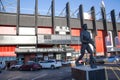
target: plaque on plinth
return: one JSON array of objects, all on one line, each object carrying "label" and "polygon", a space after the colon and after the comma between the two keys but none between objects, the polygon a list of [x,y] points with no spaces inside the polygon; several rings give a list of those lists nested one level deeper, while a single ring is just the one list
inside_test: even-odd
[{"label": "plaque on plinth", "polygon": [[81,66],[79,66],[73,67],[71,68],[72,74],[72,78],[75,80],[106,80],[105,73],[105,68],[101,66],[97,66],[97,68],[92,68],[88,65],[83,66],[85,65]]}]

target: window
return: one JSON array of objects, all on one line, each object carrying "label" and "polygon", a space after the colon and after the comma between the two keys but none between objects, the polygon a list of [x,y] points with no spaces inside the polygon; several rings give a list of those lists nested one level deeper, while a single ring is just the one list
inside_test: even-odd
[{"label": "window", "polygon": [[51,39],[51,35],[44,35],[44,39]]}]

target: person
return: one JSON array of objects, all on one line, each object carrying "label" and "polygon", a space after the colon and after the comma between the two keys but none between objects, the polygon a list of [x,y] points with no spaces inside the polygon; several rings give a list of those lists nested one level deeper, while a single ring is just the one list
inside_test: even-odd
[{"label": "person", "polygon": [[7,65],[7,70],[9,70],[10,66],[10,62],[8,60]]},{"label": "person", "polygon": [[81,54],[78,58],[75,63],[77,65],[75,66],[81,65],[83,65],[79,63],[80,59],[81,61],[84,55],[86,49],[89,54],[90,52],[90,62],[89,63],[91,68],[95,68],[97,66],[93,64],[95,63],[94,62],[93,53],[91,47],[90,48],[89,44],[92,44],[95,49],[96,49],[95,45],[92,39],[91,38],[90,34],[87,30],[87,24],[83,24],[82,29],[80,36],[81,44],[82,42],[81,47]]}]

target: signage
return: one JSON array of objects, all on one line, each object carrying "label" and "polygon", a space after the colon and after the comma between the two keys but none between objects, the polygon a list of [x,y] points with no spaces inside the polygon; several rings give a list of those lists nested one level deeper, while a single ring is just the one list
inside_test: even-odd
[{"label": "signage", "polygon": [[64,51],[63,48],[41,48],[37,49],[29,49],[29,52],[63,52]]},{"label": "signage", "polygon": [[110,31],[108,31],[108,35],[105,39],[106,45],[106,47],[113,47],[113,43],[112,36],[112,32]]},{"label": "signage", "polygon": [[120,37],[118,36],[116,36],[115,39],[115,43],[116,47],[120,48]]},{"label": "signage", "polygon": [[34,48],[29,48],[31,49],[25,48],[27,49],[23,48],[17,48],[16,51],[17,52],[19,53],[26,52],[30,53],[29,52],[31,53],[36,52],[34,53],[39,52],[64,52],[64,49],[62,48],[36,48],[38,49]]},{"label": "signage", "polygon": [[69,32],[70,35],[70,31],[69,27],[65,26],[56,26],[55,31],[56,33],[60,34],[65,35]]},{"label": "signage", "polygon": [[0,44],[5,45],[10,44],[8,45],[13,44],[11,45],[16,44],[33,44],[31,45],[36,44],[36,36],[18,36],[14,35],[16,36],[0,36]]},{"label": "signage", "polygon": [[38,35],[38,43],[40,44],[44,43],[42,44],[71,44],[71,36],[69,35],[49,35],[50,37],[50,39],[47,39],[43,37],[46,35]]},{"label": "signage", "polygon": [[111,52],[120,51],[120,48],[114,47],[109,47],[108,49],[107,47],[107,52]]}]

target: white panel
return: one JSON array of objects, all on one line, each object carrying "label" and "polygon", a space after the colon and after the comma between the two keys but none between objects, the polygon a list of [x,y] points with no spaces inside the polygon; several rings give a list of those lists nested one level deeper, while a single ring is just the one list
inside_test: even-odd
[{"label": "white panel", "polygon": [[67,56],[72,56],[72,54],[71,53],[67,53]]},{"label": "white panel", "polygon": [[36,44],[36,36],[0,36],[0,44]]},{"label": "white panel", "polygon": [[60,31],[59,34],[64,34],[65,36],[66,32],[62,31]]},{"label": "white panel", "polygon": [[38,43],[44,43],[45,42],[44,37],[44,35],[38,35]]},{"label": "white panel", "polygon": [[19,34],[22,35],[35,35],[35,28],[30,28],[26,27],[28,28],[24,27],[20,27],[19,30]]},{"label": "white panel", "polygon": [[35,46],[19,46],[19,48],[29,48],[27,49],[31,48],[35,48]]}]

